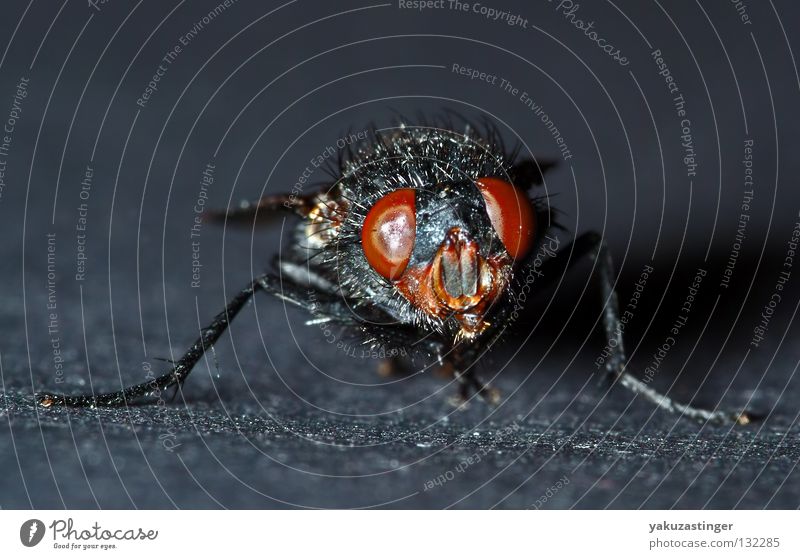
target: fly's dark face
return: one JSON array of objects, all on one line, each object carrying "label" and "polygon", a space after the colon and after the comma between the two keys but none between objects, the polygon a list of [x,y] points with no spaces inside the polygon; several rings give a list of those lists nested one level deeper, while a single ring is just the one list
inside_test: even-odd
[{"label": "fly's dark face", "polygon": [[441,320],[453,319],[458,325],[457,337],[469,339],[481,334],[489,325],[485,318],[488,311],[504,293],[511,277],[514,259],[524,257],[531,245],[535,226],[535,217],[530,203],[518,189],[502,179],[485,177],[475,181],[467,180],[418,189],[402,188],[383,196],[370,209],[364,222],[361,235],[364,254],[372,269],[390,282],[418,311]]},{"label": "fly's dark face", "polygon": [[302,232],[323,255],[316,262],[328,270],[348,298],[379,305],[401,322],[428,327],[458,340],[476,338],[492,325],[488,317],[511,283],[514,265],[529,253],[537,230],[536,212],[524,191],[513,185],[505,152],[475,136],[434,129],[405,127],[376,137],[375,144],[358,153],[346,164],[341,178],[333,189],[319,199]]}]

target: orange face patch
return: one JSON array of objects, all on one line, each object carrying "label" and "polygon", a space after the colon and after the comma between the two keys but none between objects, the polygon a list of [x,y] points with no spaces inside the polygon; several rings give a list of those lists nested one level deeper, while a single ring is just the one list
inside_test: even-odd
[{"label": "orange face patch", "polygon": [[464,235],[458,228],[452,228],[430,263],[409,269],[394,283],[399,291],[416,307],[430,315],[442,319],[452,316],[461,324],[460,337],[469,339],[483,332],[490,325],[483,318],[488,309],[496,300],[507,285],[511,263],[507,257],[499,256],[486,259],[479,254],[477,244]]}]

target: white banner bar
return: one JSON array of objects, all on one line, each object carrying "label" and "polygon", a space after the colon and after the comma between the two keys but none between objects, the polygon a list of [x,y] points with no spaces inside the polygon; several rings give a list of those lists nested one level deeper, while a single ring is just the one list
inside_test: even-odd
[{"label": "white banner bar", "polygon": [[3,557],[63,557],[92,556],[141,559],[154,554],[163,557],[201,553],[203,557],[245,557],[237,554],[259,552],[264,556],[295,557],[409,559],[409,554],[423,551],[426,557],[528,557],[545,557],[566,552],[571,556],[628,558],[633,557],[800,557],[797,530],[799,511],[370,511],[0,511],[0,549]]}]

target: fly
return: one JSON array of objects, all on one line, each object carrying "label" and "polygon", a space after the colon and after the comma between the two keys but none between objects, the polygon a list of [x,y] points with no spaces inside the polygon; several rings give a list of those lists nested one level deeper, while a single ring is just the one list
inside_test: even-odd
[{"label": "fly", "polygon": [[311,324],[333,323],[352,328],[371,350],[399,346],[412,347],[434,357],[444,371],[458,381],[458,398],[464,402],[474,394],[492,404],[499,402],[499,393],[479,378],[473,365],[513,322],[521,279],[535,262],[537,291],[558,279],[582,255],[595,259],[603,302],[603,328],[611,350],[603,366],[613,380],[659,407],[699,421],[746,424],[754,418],[747,413],[707,410],[680,404],[631,374],[624,348],[611,256],[601,236],[591,231],[578,236],[568,247],[552,250],[551,230],[558,227],[547,198],[530,196],[530,190],[543,183],[543,174],[554,163],[519,157],[517,151],[507,152],[493,128],[481,133],[469,125],[462,134],[446,127],[400,125],[376,131],[358,147],[350,148],[340,162],[331,185],[317,192],[266,196],[256,202],[212,217],[234,221],[245,221],[289,211],[300,218],[294,230],[295,242],[273,270],[252,280],[205,329],[167,374],[117,392],[94,395],[39,395],[41,406],[122,406],[183,383],[206,350],[210,349],[256,291],[263,291],[309,311]]}]

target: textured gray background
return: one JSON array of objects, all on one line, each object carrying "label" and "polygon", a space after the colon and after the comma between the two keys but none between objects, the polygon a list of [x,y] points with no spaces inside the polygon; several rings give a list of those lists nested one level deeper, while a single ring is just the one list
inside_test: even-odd
[{"label": "textured gray background", "polygon": [[[545,2],[485,2],[528,18],[527,31],[474,15],[436,9],[422,14],[367,2],[296,2],[265,15],[279,4],[240,0],[200,32],[174,61],[144,109],[135,104],[162,58],[217,2],[111,2],[96,10],[83,3],[4,2],[0,22],[0,116],[4,121],[20,77],[30,77],[29,93],[13,134],[0,205],[2,236],[0,315],[3,398],[0,415],[0,506],[5,507],[428,507],[665,508],[798,507],[798,411],[797,274],[795,269],[760,349],[747,346],[777,280],[798,213],[797,23],[800,10],[793,1],[747,3],[752,25],[743,25],[729,2],[651,2],[582,2],[579,13],[628,55],[631,66],[620,68]],[[547,187],[569,230],[601,230],[615,253],[622,301],[629,297],[644,265],[656,267],[627,335],[635,369],[644,370],[669,331],[697,267],[708,270],[686,329],[654,378],[654,385],[680,399],[771,414],[768,420],[745,428],[702,427],[667,415],[602,382],[592,364],[604,342],[595,329],[600,306],[584,263],[564,283],[533,301],[515,335],[480,366],[507,397],[496,410],[477,402],[458,412],[446,403],[455,387],[430,373],[389,380],[377,377],[375,360],[355,358],[327,343],[320,329],[304,327],[302,313],[260,296],[186,383],[183,400],[122,410],[37,410],[30,404],[33,390],[108,390],[145,379],[144,361],[157,371],[183,351],[198,330],[250,278],[264,269],[281,245],[282,224],[255,231],[202,228],[200,288],[192,288],[191,227],[201,174],[212,158],[217,170],[208,205],[215,207],[290,189],[312,157],[349,130],[385,124],[396,114],[434,116],[448,110],[495,121],[511,143],[517,137],[539,156],[559,155],[548,132],[517,99],[492,86],[450,73],[453,62],[496,73],[529,92],[561,129],[575,157],[548,176]],[[645,41],[663,51],[687,101],[700,167],[691,187],[683,169],[678,120]],[[756,194],[730,289],[718,287],[735,238],[742,194],[742,147],[746,125],[755,144]],[[56,301],[65,383],[56,384],[48,322],[47,233],[56,234]],[[74,281],[80,183],[88,163],[94,168],[88,215],[86,280]],[[558,480],[569,481],[545,500]]]}]

